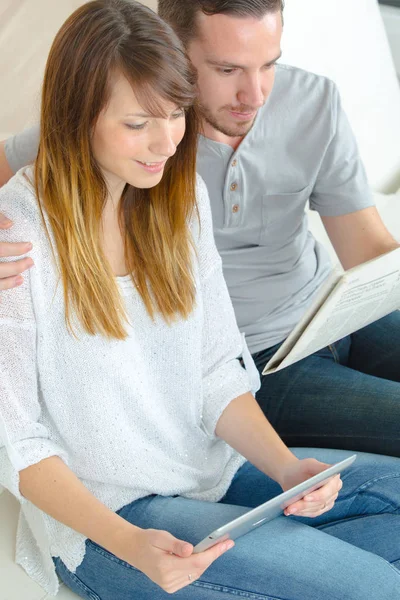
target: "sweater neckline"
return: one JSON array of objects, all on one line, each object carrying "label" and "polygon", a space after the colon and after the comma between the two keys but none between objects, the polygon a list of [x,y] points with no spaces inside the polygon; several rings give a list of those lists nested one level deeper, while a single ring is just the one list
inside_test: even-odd
[{"label": "sweater neckline", "polygon": [[125,289],[127,288],[131,288],[133,287],[133,283],[130,275],[126,275],[124,276],[116,276],[115,279],[117,283],[120,287]]}]

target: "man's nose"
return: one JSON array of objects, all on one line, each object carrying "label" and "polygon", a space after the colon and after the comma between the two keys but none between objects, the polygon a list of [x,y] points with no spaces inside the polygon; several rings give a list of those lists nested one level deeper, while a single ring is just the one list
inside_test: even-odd
[{"label": "man's nose", "polygon": [[239,92],[238,98],[241,103],[248,105],[255,109],[259,108],[264,105],[265,99],[265,95],[263,89],[262,81],[259,75],[253,75],[249,76],[243,84],[243,89]]}]

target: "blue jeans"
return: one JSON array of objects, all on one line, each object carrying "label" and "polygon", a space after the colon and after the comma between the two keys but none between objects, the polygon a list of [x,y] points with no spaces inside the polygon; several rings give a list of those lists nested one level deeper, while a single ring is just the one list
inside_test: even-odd
[{"label": "blue jeans", "polygon": [[[236,540],[235,547],[215,561],[197,582],[175,593],[177,600],[226,600],[236,598],[256,600],[400,600],[400,459],[375,455],[360,454],[355,464],[342,474],[344,485],[334,509],[315,519],[281,516]],[[279,485],[247,462],[237,473],[225,497],[218,503],[203,502],[177,497],[150,496],[136,501],[119,511],[121,516],[139,527],[167,530],[177,537],[195,544],[217,527],[281,492]],[[82,598],[93,600],[166,600],[169,596],[142,573],[92,542],[87,540],[85,559],[74,574],[70,573],[59,559],[55,560],[58,574],[65,583]],[[347,451],[303,449],[294,451],[301,458],[312,456],[326,462],[332,463],[347,457]]]},{"label": "blue jeans", "polygon": [[[257,395],[257,400],[264,413],[288,446],[337,448],[383,454],[400,457],[400,310],[322,350],[276,373],[262,377],[262,386]],[[260,372],[280,345],[256,353],[253,357]]]}]

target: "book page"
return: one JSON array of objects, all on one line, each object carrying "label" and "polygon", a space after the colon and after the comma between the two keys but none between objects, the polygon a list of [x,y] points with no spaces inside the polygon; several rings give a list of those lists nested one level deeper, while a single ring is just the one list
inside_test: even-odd
[{"label": "book page", "polygon": [[275,354],[264,369],[263,374],[267,374],[283,368],[300,360],[387,315],[400,307],[400,248],[356,267],[344,273],[328,295],[322,305],[315,301],[307,314],[313,313],[313,316],[294,343],[286,345],[286,352],[281,352],[277,361]]}]

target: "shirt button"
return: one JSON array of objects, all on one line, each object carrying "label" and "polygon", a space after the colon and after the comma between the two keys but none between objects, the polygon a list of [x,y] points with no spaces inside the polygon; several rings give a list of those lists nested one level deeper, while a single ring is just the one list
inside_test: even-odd
[{"label": "shirt button", "polygon": [[232,163],[232,167],[236,167],[237,165],[237,161],[235,158]]},{"label": "shirt button", "polygon": [[233,213],[238,213],[240,209],[239,205],[238,204],[234,204],[236,205],[233,205],[232,209]]},{"label": "shirt button", "polygon": [[232,183],[230,187],[231,192],[232,191],[236,191],[238,187],[238,184],[236,183]]}]

